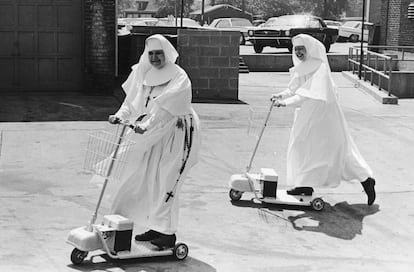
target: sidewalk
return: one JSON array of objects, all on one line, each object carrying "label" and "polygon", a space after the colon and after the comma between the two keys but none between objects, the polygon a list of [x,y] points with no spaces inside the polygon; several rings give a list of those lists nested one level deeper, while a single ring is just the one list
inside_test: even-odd
[{"label": "sidewalk", "polygon": [[[3,133],[3,145],[0,157],[0,220],[0,271],[16,272],[117,271],[172,271],[189,272],[278,271],[283,272],[318,271],[409,272],[414,266],[413,253],[414,219],[412,208],[414,174],[412,170],[414,149],[414,100],[400,100],[398,105],[383,105],[359,90],[339,72],[333,75],[339,87],[339,96],[352,134],[363,155],[375,172],[378,196],[376,204],[370,207],[366,206],[366,197],[359,184],[344,183],[338,188],[319,191],[328,205],[321,213],[305,209],[291,209],[281,206],[264,207],[250,201],[247,193],[238,204],[231,204],[228,195],[228,179],[233,174],[243,172],[250,158],[255,138],[246,134],[249,108],[253,108],[257,114],[268,109],[270,95],[286,87],[289,77],[287,73],[240,73],[240,99],[244,104],[193,104],[202,121],[203,143],[199,163],[191,170],[182,192],[178,239],[189,245],[189,257],[182,263],[167,258],[119,261],[107,261],[100,257],[88,259],[82,267],[72,267],[70,260],[71,247],[64,242],[70,229],[84,225],[89,221],[100,190],[88,182],[91,175],[81,169],[88,132],[110,128],[106,121],[20,122],[0,123],[0,129]],[[284,187],[286,151],[293,110],[288,108],[276,108],[255,159],[253,171],[263,167],[272,167],[278,171],[281,182],[280,187]],[[105,101],[101,109],[117,109],[119,101]],[[108,211],[106,203],[101,210],[101,215]],[[73,105],[82,103],[74,100]]]}]

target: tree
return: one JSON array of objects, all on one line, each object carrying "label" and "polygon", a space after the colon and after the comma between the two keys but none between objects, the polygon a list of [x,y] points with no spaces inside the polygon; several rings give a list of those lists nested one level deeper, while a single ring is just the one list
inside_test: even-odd
[{"label": "tree", "polygon": [[[175,15],[177,11],[177,17],[180,17],[181,7],[182,0],[156,0],[156,4],[160,7],[159,8],[156,14],[156,17],[166,17],[169,15]],[[189,13],[191,12],[191,6],[193,5],[194,1],[195,0],[184,0],[184,5],[183,16],[185,17],[189,17]]]}]

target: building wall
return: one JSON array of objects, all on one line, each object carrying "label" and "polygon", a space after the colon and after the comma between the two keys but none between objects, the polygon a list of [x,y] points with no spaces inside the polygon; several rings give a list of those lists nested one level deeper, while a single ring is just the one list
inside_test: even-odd
[{"label": "building wall", "polygon": [[402,46],[414,46],[414,19],[408,19],[408,7],[412,0],[401,0],[400,19],[399,45]]},{"label": "building wall", "polygon": [[180,55],[178,62],[181,67],[187,72],[192,82],[193,94],[193,99],[210,100],[238,100],[239,67],[239,32],[233,31],[217,31],[186,29],[178,29],[177,49]]},{"label": "building wall", "polygon": [[380,24],[381,30],[381,40],[380,44],[388,45],[393,46],[414,46],[414,20],[408,19],[408,6],[412,0],[381,0],[381,17],[382,19]]},{"label": "building wall", "polygon": [[381,21],[381,0],[370,0],[368,10],[369,8],[369,16],[368,21],[375,24],[379,24]]},{"label": "building wall", "polygon": [[84,18],[85,64],[85,90],[109,91],[112,89],[115,78],[115,49],[116,27],[116,12],[115,0],[84,0]]}]

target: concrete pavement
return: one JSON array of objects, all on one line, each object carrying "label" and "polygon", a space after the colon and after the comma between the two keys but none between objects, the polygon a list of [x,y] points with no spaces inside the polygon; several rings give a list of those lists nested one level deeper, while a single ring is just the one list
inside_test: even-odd
[{"label": "concrete pavement", "polygon": [[[378,194],[376,204],[370,207],[366,206],[366,197],[359,183],[343,183],[339,188],[319,190],[328,205],[322,212],[279,206],[264,207],[249,200],[252,196],[246,194],[238,204],[230,203],[228,195],[228,178],[235,173],[242,173],[248,163],[256,138],[247,134],[249,109],[253,109],[253,119],[258,121],[251,129],[257,129],[269,104],[270,94],[286,87],[289,77],[287,73],[250,73],[240,75],[240,104],[194,104],[203,125],[203,144],[199,163],[192,169],[183,187],[178,238],[190,246],[189,257],[181,263],[166,258],[120,261],[106,260],[101,257],[87,258],[83,266],[73,267],[70,261],[71,246],[64,243],[70,229],[87,224],[95,206],[100,189],[88,182],[90,174],[81,169],[89,132],[111,128],[105,121],[74,121],[56,122],[0,123],[0,128],[3,132],[3,144],[0,157],[0,271],[16,272],[37,271],[198,271],[202,272],[219,271],[275,271],[290,272],[313,271],[408,271],[413,269],[414,213],[412,209],[414,174],[412,170],[414,149],[414,100],[399,100],[399,105],[383,105],[355,87],[338,72],[333,75],[339,87],[339,96],[353,136],[363,155],[374,170]],[[254,163],[253,171],[263,167],[273,167],[279,172],[281,183],[284,188],[286,151],[293,110],[288,108],[279,108],[274,111]],[[107,204],[103,204],[101,215],[107,212]]]}]

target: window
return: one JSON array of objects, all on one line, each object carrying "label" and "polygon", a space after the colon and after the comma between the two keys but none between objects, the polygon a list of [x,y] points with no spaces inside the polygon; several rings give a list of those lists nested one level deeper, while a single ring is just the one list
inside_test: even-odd
[{"label": "window", "polygon": [[225,20],[221,20],[223,21],[218,22],[216,26],[218,28],[223,28],[230,27],[230,25],[229,21]]}]

